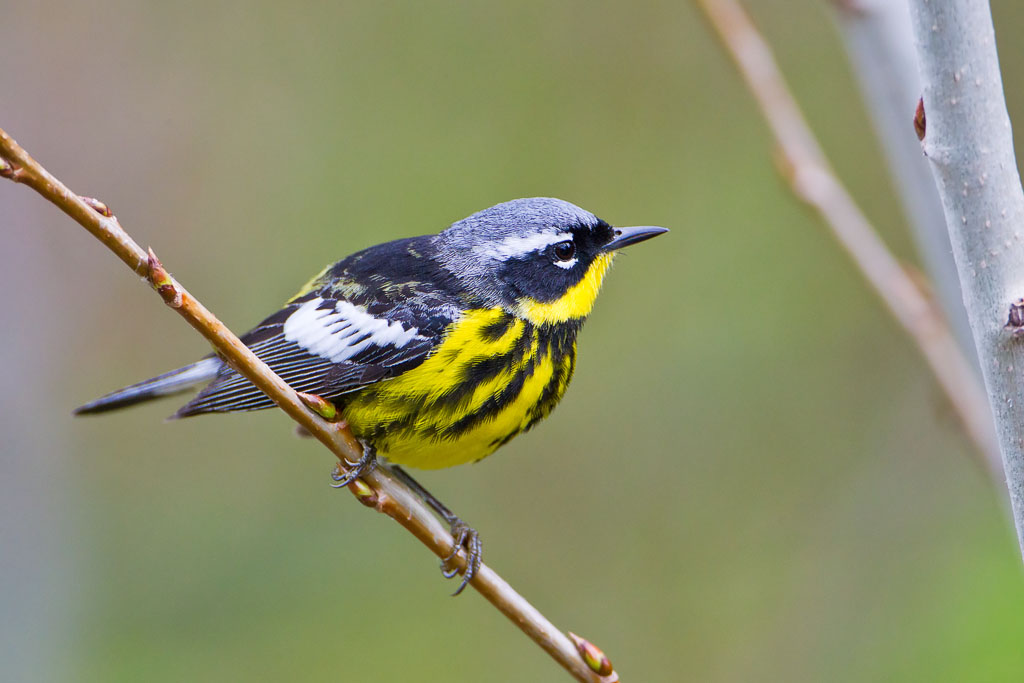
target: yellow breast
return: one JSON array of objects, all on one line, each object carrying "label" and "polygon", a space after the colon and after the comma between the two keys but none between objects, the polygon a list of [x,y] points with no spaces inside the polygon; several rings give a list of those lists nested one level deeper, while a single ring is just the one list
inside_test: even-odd
[{"label": "yellow breast", "polygon": [[374,444],[380,454],[397,463],[422,468],[442,468],[481,459],[549,413],[567,387],[574,363],[576,326],[544,330],[501,309],[476,309],[466,311],[447,333],[442,343],[422,364],[397,377],[365,388],[346,401],[345,414],[355,435]]}]

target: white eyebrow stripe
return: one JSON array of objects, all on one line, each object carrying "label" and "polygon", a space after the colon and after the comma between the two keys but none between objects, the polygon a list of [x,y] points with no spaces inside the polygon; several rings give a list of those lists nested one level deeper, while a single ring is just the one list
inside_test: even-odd
[{"label": "white eyebrow stripe", "polygon": [[[339,363],[349,359],[372,344],[377,346],[402,348],[415,338],[423,339],[417,327],[406,328],[402,323],[375,317],[367,312],[365,308],[346,301],[338,301],[333,309],[318,309],[324,299],[314,298],[301,306],[284,322],[283,331],[285,339],[292,341],[309,352]],[[370,336],[355,343],[357,339],[366,335]]]},{"label": "white eyebrow stripe", "polygon": [[553,244],[564,241],[571,240],[573,236],[571,232],[565,231],[549,231],[523,236],[511,236],[493,244],[489,244],[482,248],[483,253],[500,260],[523,256],[535,252],[540,251]]}]

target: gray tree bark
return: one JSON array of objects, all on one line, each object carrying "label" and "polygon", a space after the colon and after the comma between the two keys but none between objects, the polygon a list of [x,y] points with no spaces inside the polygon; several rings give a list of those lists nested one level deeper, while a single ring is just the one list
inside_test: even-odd
[{"label": "gray tree bark", "polygon": [[967,311],[995,421],[1018,537],[1024,552],[1024,339],[1005,328],[1011,303],[1024,295],[1024,197],[1014,155],[1011,126],[1006,109],[989,3],[982,0],[910,0],[911,13],[923,88],[923,101],[926,120],[923,150],[927,157],[940,194]]}]

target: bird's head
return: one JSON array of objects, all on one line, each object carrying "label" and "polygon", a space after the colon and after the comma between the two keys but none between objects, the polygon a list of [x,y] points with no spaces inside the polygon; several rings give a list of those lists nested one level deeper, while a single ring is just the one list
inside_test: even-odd
[{"label": "bird's head", "polygon": [[444,267],[485,300],[537,325],[561,323],[585,318],[591,310],[606,272],[617,249],[666,232],[665,228],[649,226],[616,228],[571,203],[551,198],[529,198],[510,201],[486,209],[455,223],[435,237],[439,259]]}]

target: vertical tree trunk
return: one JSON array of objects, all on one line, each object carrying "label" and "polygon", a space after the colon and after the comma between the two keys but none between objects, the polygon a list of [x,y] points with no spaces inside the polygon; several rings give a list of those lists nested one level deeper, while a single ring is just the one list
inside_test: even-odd
[{"label": "vertical tree trunk", "polygon": [[982,0],[911,0],[911,12],[922,79],[925,120],[923,143],[940,194],[968,314],[995,421],[1019,540],[1024,551],[1024,337],[1018,337],[1005,327],[1011,303],[1024,295],[1024,199],[1014,154],[1010,123],[1005,103],[989,3]]}]

